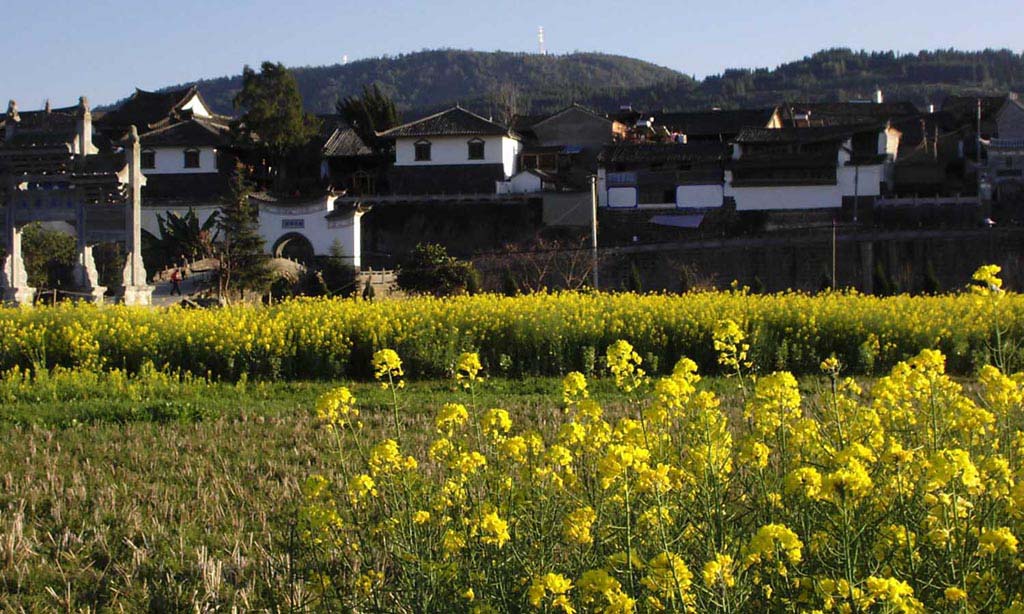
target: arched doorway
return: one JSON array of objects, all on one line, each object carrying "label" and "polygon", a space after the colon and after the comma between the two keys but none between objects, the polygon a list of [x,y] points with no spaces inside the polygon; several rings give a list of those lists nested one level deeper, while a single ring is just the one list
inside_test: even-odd
[{"label": "arched doorway", "polygon": [[309,240],[301,234],[292,232],[284,235],[278,239],[273,248],[272,252],[274,257],[285,258],[296,261],[303,264],[311,264],[315,256],[314,248]]}]

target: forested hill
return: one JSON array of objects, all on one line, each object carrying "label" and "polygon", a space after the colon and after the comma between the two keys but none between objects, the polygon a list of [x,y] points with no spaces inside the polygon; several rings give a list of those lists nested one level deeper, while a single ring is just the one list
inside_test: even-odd
[{"label": "forested hill", "polygon": [[[673,110],[765,106],[789,100],[846,100],[870,97],[877,85],[889,100],[910,100],[922,107],[952,93],[988,93],[1024,90],[1024,56],[1007,50],[964,51],[943,50],[901,55],[890,52],[857,52],[846,49],[831,49],[770,69],[732,69],[699,81],[670,69],[628,57],[591,53],[543,56],[535,54],[449,50],[426,51],[391,57],[362,60],[343,65],[293,69],[308,109],[317,113],[332,112],[336,99],[359,92],[363,84],[378,82],[395,100],[404,115],[432,111],[457,102],[483,113],[491,112],[494,93],[508,83],[517,88],[522,111],[542,112],[576,101],[607,112],[627,103],[637,108]],[[231,101],[241,81],[237,76],[197,82],[203,94],[218,111],[231,113]]]},{"label": "forested hill", "polygon": [[609,108],[627,103],[642,109],[695,110],[717,106],[725,108],[769,106],[787,101],[842,101],[871,98],[877,86],[881,88],[887,100],[909,100],[923,109],[929,103],[939,105],[948,94],[1003,93],[1024,90],[1024,55],[1007,50],[964,51],[952,50],[922,51],[915,54],[898,55],[893,52],[857,52],[846,49],[829,49],[773,69],[732,69],[699,81],[687,80],[667,81],[648,88],[614,89],[594,95],[588,102],[597,108]]},{"label": "forested hill", "polygon": [[[458,50],[434,50],[319,67],[302,67],[293,69],[307,108],[316,113],[333,112],[335,103],[339,98],[360,93],[364,84],[379,83],[384,91],[394,98],[400,111],[432,109],[460,102],[468,104],[477,103],[508,84],[514,84],[523,95],[551,99],[585,99],[591,92],[590,88],[643,89],[662,83],[688,78],[673,70],[632,58],[596,53],[577,53],[566,55],[546,55],[504,52],[482,52]],[[241,83],[240,75],[196,82],[206,100],[220,112],[232,112],[232,100]]]}]

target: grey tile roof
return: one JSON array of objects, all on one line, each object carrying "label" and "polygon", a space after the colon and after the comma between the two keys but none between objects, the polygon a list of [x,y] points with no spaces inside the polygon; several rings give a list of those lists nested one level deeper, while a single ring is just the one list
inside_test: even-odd
[{"label": "grey tile roof", "polygon": [[198,89],[194,86],[160,92],[153,92],[136,89],[132,96],[115,109],[106,113],[97,123],[103,127],[116,128],[126,128],[134,124],[141,134],[156,127],[169,117],[194,95],[198,95]]},{"label": "grey tile roof", "polygon": [[10,120],[15,128],[14,138],[5,141],[0,134],[0,141],[8,147],[35,148],[49,148],[72,143],[76,137],[80,112],[79,106],[62,108],[27,111],[18,111],[16,122],[4,114],[0,125],[4,125]]},{"label": "grey tile roof", "polygon": [[455,107],[421,119],[395,127],[386,131],[379,133],[380,136],[391,138],[428,137],[432,136],[511,135],[510,130],[506,127],[478,115],[460,107]]},{"label": "grey tile roof", "polygon": [[859,103],[855,102],[797,102],[786,105],[782,113],[784,122],[792,123],[795,114],[807,113],[812,126],[842,126],[884,122],[916,115],[921,113],[913,103],[904,101],[878,103],[870,102]]},{"label": "grey tile roof", "polygon": [[323,147],[323,155],[326,157],[351,157],[368,155],[372,155],[372,151],[352,128],[344,127],[338,127],[330,136],[325,143]]},{"label": "grey tile roof", "polygon": [[145,147],[190,146],[218,146],[227,142],[228,125],[204,118],[194,117],[144,134],[140,137],[140,144]]},{"label": "grey tile roof", "polygon": [[718,110],[695,112],[661,113],[653,115],[655,124],[664,126],[671,131],[697,136],[734,135],[744,128],[763,128],[767,126],[776,110],[775,108],[759,109]]},{"label": "grey tile roof", "polygon": [[879,124],[861,124],[859,125],[818,127],[787,127],[775,129],[763,128],[746,128],[740,131],[734,140],[738,143],[809,143],[833,141],[841,141],[857,133],[881,129]]}]

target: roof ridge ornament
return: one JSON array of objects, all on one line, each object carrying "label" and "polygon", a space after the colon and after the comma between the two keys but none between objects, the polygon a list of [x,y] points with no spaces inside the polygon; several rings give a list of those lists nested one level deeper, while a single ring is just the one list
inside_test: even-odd
[{"label": "roof ridge ornament", "polygon": [[8,105],[7,116],[15,121],[20,121],[20,117],[18,111],[18,106],[16,100],[10,99]]}]

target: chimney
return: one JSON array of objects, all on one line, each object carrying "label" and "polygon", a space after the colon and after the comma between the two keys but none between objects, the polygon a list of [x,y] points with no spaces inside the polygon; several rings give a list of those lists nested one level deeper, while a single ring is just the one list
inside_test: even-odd
[{"label": "chimney", "polygon": [[85,96],[79,98],[78,112],[79,110],[78,135],[79,154],[83,156],[89,156],[92,152],[92,122],[91,113],[88,100]]},{"label": "chimney", "polygon": [[7,113],[7,120],[5,123],[5,138],[8,142],[13,138],[15,131],[15,124],[20,121],[20,117],[18,113],[18,109],[16,101],[12,99],[9,102]]},{"label": "chimney", "polygon": [[874,102],[877,104],[882,104],[884,100],[882,91],[879,86],[876,86],[874,97]]}]

